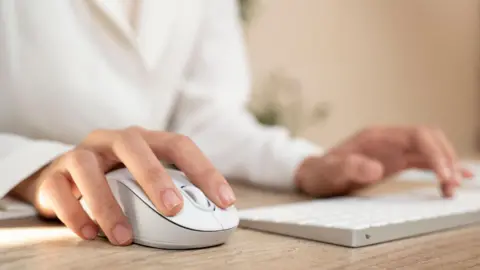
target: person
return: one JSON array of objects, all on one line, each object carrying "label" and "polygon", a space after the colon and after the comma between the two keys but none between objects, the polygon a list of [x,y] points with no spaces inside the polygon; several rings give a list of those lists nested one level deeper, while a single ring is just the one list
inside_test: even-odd
[{"label": "person", "polygon": [[[471,176],[471,172],[461,166],[452,145],[439,129],[415,126],[369,127],[352,135],[334,147],[325,149],[303,138],[292,138],[284,128],[261,126],[246,108],[250,92],[250,77],[237,4],[234,0],[132,1],[87,0],[83,1],[58,1],[0,0],[1,23],[0,30],[0,169],[0,198],[10,194],[33,204],[42,216],[57,218],[83,239],[94,239],[100,228],[112,244],[122,246],[132,243],[132,230],[105,181],[105,174],[123,166],[128,168],[158,210],[167,215],[176,215],[183,206],[182,199],[166,172],[166,166],[173,163],[219,207],[225,208],[234,204],[236,199],[227,179],[246,182],[257,186],[303,192],[312,196],[327,197],[345,194],[357,189],[377,183],[400,171],[410,168],[430,169],[437,174],[443,196],[450,197],[462,180]],[[84,198],[95,220],[90,219],[79,203],[80,195]]]}]

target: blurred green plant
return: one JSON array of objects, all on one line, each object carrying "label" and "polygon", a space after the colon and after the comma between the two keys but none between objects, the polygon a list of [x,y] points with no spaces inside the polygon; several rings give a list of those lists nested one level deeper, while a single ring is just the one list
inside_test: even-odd
[{"label": "blurred green plant", "polygon": [[[283,71],[274,71],[264,80],[258,84],[253,91],[254,95],[250,104],[249,109],[261,124],[269,126],[276,126],[280,125],[286,127],[290,131],[292,136],[297,136],[306,128],[325,120],[329,116],[330,109],[328,103],[317,103],[309,112],[306,108],[302,91],[302,87],[299,81],[286,75]],[[239,5],[240,17],[244,24],[248,24],[253,18],[260,0],[237,0]]]},{"label": "blurred green plant", "polygon": [[307,108],[304,101],[306,100],[303,94],[302,87],[299,81],[286,75],[283,71],[274,71],[267,78],[256,86],[253,92],[252,101],[249,106],[249,110],[253,113],[259,122],[268,126],[284,126],[290,131],[292,136],[296,136],[309,127],[320,123],[328,118],[330,110],[329,103],[317,103],[311,108]]},{"label": "blurred green plant", "polygon": [[240,16],[242,20],[244,23],[248,23],[251,19],[253,17],[254,7],[256,3],[256,1],[260,1],[258,0],[237,0],[239,5]]}]

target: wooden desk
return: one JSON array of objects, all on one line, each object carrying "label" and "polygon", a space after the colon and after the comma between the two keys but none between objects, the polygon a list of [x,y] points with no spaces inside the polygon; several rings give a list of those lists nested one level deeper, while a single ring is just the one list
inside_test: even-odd
[{"label": "wooden desk", "polygon": [[[127,247],[113,247],[104,240],[82,241],[62,226],[46,224],[34,219],[0,222],[0,269],[108,269],[228,269],[385,269],[480,269],[480,226],[473,226],[364,248],[352,249],[299,239],[247,230],[239,229],[227,244],[214,248],[190,251],[164,251],[134,245]],[[239,208],[302,200],[306,198],[290,194],[277,194],[271,191],[262,191],[242,186],[234,186],[238,199],[237,207]],[[364,192],[368,195],[405,188],[413,188],[412,184],[405,185],[392,182]]]}]

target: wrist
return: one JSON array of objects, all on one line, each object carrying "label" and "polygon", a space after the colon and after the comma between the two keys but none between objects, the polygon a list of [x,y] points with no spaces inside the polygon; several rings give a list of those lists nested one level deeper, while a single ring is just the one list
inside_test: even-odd
[{"label": "wrist", "polygon": [[35,198],[37,197],[38,181],[38,176],[39,172],[38,172],[34,174],[25,179],[12,189],[9,194],[10,195],[16,198],[31,204],[35,204]]},{"label": "wrist", "polygon": [[45,168],[45,166],[39,170],[22,181],[17,186],[13,188],[9,194],[10,195],[16,198],[32,205],[39,211],[42,216],[47,217],[53,217],[55,216],[52,210],[48,210],[42,204],[39,194],[40,187],[42,183],[41,176]]},{"label": "wrist", "polygon": [[290,166],[289,170],[290,180],[294,188],[300,191],[303,191],[303,183],[309,170],[307,168],[311,162],[324,154],[324,150],[318,146],[306,140],[302,139],[296,139],[291,146],[290,151],[286,151]]}]

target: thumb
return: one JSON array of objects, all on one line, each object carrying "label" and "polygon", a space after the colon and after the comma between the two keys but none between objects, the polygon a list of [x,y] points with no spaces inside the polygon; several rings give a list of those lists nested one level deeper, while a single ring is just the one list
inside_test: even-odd
[{"label": "thumb", "polygon": [[350,154],[344,158],[339,169],[338,175],[345,181],[354,183],[359,184],[370,184],[378,181],[382,179],[384,173],[384,169],[382,164],[378,161],[370,158],[364,155],[358,154]]}]

